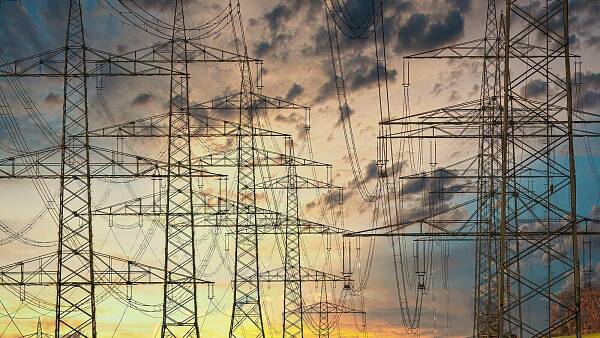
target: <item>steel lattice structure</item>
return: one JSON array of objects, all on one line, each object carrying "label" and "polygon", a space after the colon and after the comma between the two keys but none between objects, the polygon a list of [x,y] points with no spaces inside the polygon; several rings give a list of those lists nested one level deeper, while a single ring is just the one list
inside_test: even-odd
[{"label": "steel lattice structure", "polygon": [[96,337],[96,317],[91,212],[91,190],[89,157],[87,90],[85,45],[81,5],[79,1],[70,1],[65,53],[63,127],[61,162],[59,226],[58,275],[56,310],[56,337],[74,332],[85,337]]},{"label": "steel lattice structure", "polygon": [[[84,25],[80,0],[70,0],[66,45],[60,48],[0,65],[0,75],[9,79],[17,77],[60,77],[64,79],[63,139],[48,149],[29,151],[23,139],[18,155],[0,160],[0,179],[31,179],[46,203],[52,204],[51,194],[45,186],[38,183],[40,179],[57,179],[61,181],[58,221],[60,230],[58,254],[52,253],[0,267],[0,284],[14,295],[25,296],[25,286],[56,286],[56,336],[97,337],[95,287],[127,286],[128,298],[133,285],[163,285],[161,337],[199,337],[197,286],[208,282],[198,277],[194,234],[197,228],[233,229],[236,239],[233,309],[230,336],[245,337],[250,331],[264,337],[259,286],[260,282],[284,282],[283,331],[285,336],[303,337],[303,320],[302,281],[349,283],[348,276],[339,276],[300,265],[300,235],[341,235],[345,230],[299,218],[297,189],[340,189],[329,183],[297,175],[295,167],[331,168],[329,164],[294,156],[293,149],[284,154],[257,147],[256,137],[290,138],[287,134],[255,127],[255,112],[273,109],[297,109],[308,111],[308,107],[261,94],[262,83],[253,84],[250,64],[263,62],[248,56],[239,4],[228,8],[237,52],[233,53],[201,44],[187,33],[198,30],[186,28],[184,0],[174,0],[173,24],[164,26],[171,30],[167,40],[148,47],[117,55],[91,48],[84,43]],[[88,127],[88,78],[110,76],[170,76],[170,96],[168,113],[92,130]],[[165,246],[164,267],[159,268],[97,252],[93,248],[92,218],[97,216],[107,219],[110,227],[115,216],[156,217],[164,218]],[[241,92],[193,106],[189,103],[189,63],[223,62],[240,64]],[[166,181],[166,195],[160,192],[100,208],[92,207],[92,179],[125,179],[149,178]],[[238,174],[236,199],[232,200],[195,190],[191,180],[207,178],[224,179],[226,175],[207,171],[206,168],[236,168]],[[282,268],[262,272],[258,270],[259,235],[284,236],[286,249]],[[167,140],[167,157],[164,161],[118,151],[126,138],[163,138]],[[234,152],[192,156],[192,138],[236,137],[238,144]],[[257,207],[256,189],[285,189],[287,193],[285,212]],[[257,183],[255,169],[261,167],[280,167],[286,169],[286,176]],[[239,121],[233,122],[195,113],[207,109],[239,110]],[[117,143],[116,151],[92,145],[91,140],[114,139]],[[30,111],[32,104],[24,91],[19,98]],[[53,131],[40,122],[40,127],[52,136]],[[36,336],[45,335],[38,324]]]},{"label": "steel lattice structure", "polygon": [[[298,174],[299,168],[330,168],[329,164],[295,156],[290,135],[261,127],[260,114],[270,110],[308,110],[305,106],[262,94],[261,74],[254,74],[250,67],[263,61],[249,57],[240,6],[229,5],[217,18],[231,28],[235,53],[207,46],[189,35],[200,30],[186,27],[184,0],[173,0],[173,23],[155,22],[152,32],[170,31],[164,41],[135,51],[117,55],[86,46],[81,0],[69,0],[67,36],[63,47],[0,65],[0,77],[54,77],[64,79],[62,136],[50,148],[31,151],[22,143],[14,156],[0,160],[0,179],[31,179],[45,203],[53,203],[51,193],[38,180],[57,179],[60,183],[58,211],[49,213],[59,226],[58,251],[0,267],[0,284],[14,295],[24,294],[25,286],[56,286],[56,336],[96,337],[96,286],[163,285],[161,337],[200,337],[197,286],[206,282],[198,274],[196,232],[207,227],[235,235],[232,308],[228,337],[266,337],[261,282],[283,283],[282,336],[303,337],[307,326],[312,326],[320,337],[328,337],[342,313],[365,314],[349,305],[328,302],[327,282],[344,282],[344,291],[351,291],[350,272],[344,271],[342,276],[303,265],[301,248],[303,235],[410,236],[425,241],[474,239],[476,249],[474,323],[474,337],[542,337],[569,330],[581,336],[579,238],[596,233],[580,230],[592,220],[577,214],[575,139],[600,135],[586,126],[600,121],[597,115],[575,110],[569,42],[568,0],[550,0],[545,5],[525,0],[507,0],[501,17],[494,0],[487,0],[484,38],[412,55],[405,59],[480,59],[483,63],[479,100],[380,122],[377,150],[377,181],[374,191],[367,190],[353,135],[337,31],[332,33],[328,15],[327,25],[339,110],[358,192],[383,215],[385,227],[350,233],[331,225],[301,218],[299,190],[338,190],[332,183]],[[90,130],[88,123],[88,78],[107,76],[170,76],[168,112],[162,114]],[[159,268],[97,252],[93,247],[93,217],[155,217],[164,220],[164,266]],[[433,161],[430,172],[407,175],[397,170],[392,143],[411,140],[466,140],[475,144],[473,156],[439,169]],[[324,1],[336,27],[357,39],[374,34],[381,119],[390,112],[382,1],[374,1],[364,27],[347,25],[342,4]],[[189,65],[199,63],[229,63],[239,67],[240,91],[191,106]],[[94,179],[149,178],[166,180],[166,194],[156,193],[102,207],[92,207],[92,183]],[[443,208],[435,203],[426,216],[404,222],[399,199],[405,181],[428,180],[433,194],[463,195],[454,205]],[[97,140],[116,140],[117,144],[126,138],[167,140],[166,161],[105,149],[91,143]],[[268,234],[284,239],[283,266],[261,272],[260,239]],[[197,179],[226,179],[219,169],[236,170],[235,199],[209,193],[192,184]],[[192,141],[210,138],[234,138],[236,146],[226,152],[193,154]],[[258,206],[260,197],[273,190],[285,190],[285,209]],[[321,283],[320,302],[305,305],[302,285],[306,280]],[[263,138],[286,139],[287,151],[272,151],[262,146]],[[238,121],[227,121],[201,113],[213,110],[236,110]],[[546,85],[543,95],[532,97],[523,89],[534,80]],[[261,177],[261,169],[278,168],[286,172],[280,177]],[[546,316],[524,314],[526,307],[544,307]],[[425,289],[425,270],[419,270],[416,289]],[[522,265],[541,260],[527,271]],[[5,109],[5,96],[1,93],[0,108]],[[319,315],[318,323],[310,322],[311,315]],[[465,209],[469,217],[455,216]]]},{"label": "steel lattice structure", "polygon": [[[441,140],[448,139],[477,140],[478,155],[426,174],[427,180],[440,182],[431,194],[470,194],[476,197],[425,217],[377,229],[352,233],[347,236],[418,236],[430,241],[446,238],[476,240],[476,261],[474,335],[484,337],[512,336],[531,337],[548,336],[568,327],[580,337],[581,332],[579,257],[579,237],[597,234],[582,230],[585,223],[594,221],[577,214],[575,178],[574,139],[578,137],[598,137],[597,133],[585,127],[599,121],[596,115],[580,111],[575,119],[572,79],[567,1],[549,1],[548,7],[523,1],[506,0],[503,17],[498,20],[495,1],[488,1],[484,38],[413,55],[406,59],[480,59],[484,62],[480,100],[465,103],[390,120],[382,123],[400,129],[385,138],[391,140]],[[530,98],[521,89],[534,79],[546,85],[543,97]],[[546,317],[527,318],[523,313],[525,307],[541,307],[545,309]],[[544,263],[528,272],[520,265],[543,258]],[[469,210],[469,218],[452,217],[452,212],[461,208]],[[424,179],[419,175],[401,176],[402,180]],[[410,231],[410,226],[420,226],[420,231]],[[455,180],[453,184],[445,184],[444,179]],[[541,41],[544,45],[535,45],[530,41]]]},{"label": "steel lattice structure", "polygon": [[[105,177],[168,177],[186,168],[190,177],[215,177],[219,176],[195,169],[190,165],[163,163],[137,156],[95,148],[89,144],[87,80],[90,76],[103,76],[124,75],[129,76],[174,74],[161,66],[159,62],[148,62],[135,58],[121,57],[87,47],[85,43],[83,19],[80,0],[70,0],[65,47],[3,65],[3,76],[22,77],[26,76],[45,77],[62,76],[64,80],[63,129],[61,146],[34,152],[3,160],[3,178],[59,179],[60,184],[58,252],[2,267],[2,285],[10,288],[40,285],[54,285],[56,289],[56,314],[55,337],[66,336],[96,337],[95,285],[110,285],[163,284],[167,281],[159,269],[95,252],[93,248],[91,192],[91,179]],[[177,270],[171,277],[173,284],[196,288],[197,283],[206,283],[192,275],[183,275]],[[53,261],[57,266],[56,270],[49,269]],[[114,167],[120,167],[120,175],[115,172]],[[64,71],[56,67],[62,62]],[[60,53],[64,53],[64,60],[59,59]],[[126,265],[125,269],[114,264]],[[144,66],[138,69],[137,62]],[[60,161],[54,160],[59,155]]]},{"label": "steel lattice structure", "polygon": [[[176,0],[175,4],[171,52],[171,69],[169,111],[168,163],[184,164],[185,170],[176,174],[169,173],[167,180],[166,225],[165,266],[164,270],[163,319],[161,331],[161,337],[199,337],[197,289],[196,282],[195,227],[193,205],[191,165],[190,118],[187,49],[187,41],[183,0]],[[174,273],[186,275],[194,277],[194,283],[190,285],[180,284],[170,276]]]}]

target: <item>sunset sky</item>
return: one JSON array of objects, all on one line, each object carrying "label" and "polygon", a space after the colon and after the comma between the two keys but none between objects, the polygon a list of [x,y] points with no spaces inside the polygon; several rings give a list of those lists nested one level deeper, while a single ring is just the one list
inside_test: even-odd
[{"label": "sunset sky", "polygon": [[[305,111],[270,111],[261,117],[261,127],[290,134],[294,137],[296,156],[310,158],[307,139],[310,135],[315,160],[332,164],[333,183],[344,188],[343,221],[321,216],[315,191],[304,191],[300,193],[302,217],[356,231],[372,227],[374,205],[364,201],[356,188],[347,153],[332,74],[331,58],[322,0],[240,0],[249,56],[264,60],[263,94],[310,106],[310,133],[305,132]],[[482,38],[487,0],[386,0],[384,11],[391,114],[395,118],[403,115],[403,56],[459,42]],[[334,337],[409,337],[400,309],[390,240],[384,238],[372,239],[351,240],[355,285],[366,283],[362,296],[343,296],[341,283],[328,285],[330,301],[345,299],[345,305],[367,311],[365,334],[361,316],[341,315]],[[433,261],[431,284],[423,300],[419,334],[423,337],[445,336],[462,337],[472,335],[474,245],[469,242],[449,243],[448,280],[444,283],[443,244],[431,245]],[[343,64],[354,133],[367,187],[371,190],[376,181],[376,147],[379,117],[376,64],[372,39],[349,40],[341,36]],[[18,2],[0,0],[0,48],[8,61],[64,46],[68,6],[67,0],[23,0]],[[111,113],[102,110],[94,79],[89,80],[90,130],[168,112],[169,77],[103,78],[102,91]],[[410,66],[410,109],[414,113],[480,98],[481,64],[477,61],[412,60]],[[198,261],[203,260],[203,278],[216,282],[214,299],[209,300],[206,286],[199,287],[202,334],[206,337],[227,337],[231,307],[231,274],[234,237],[226,231],[199,230]],[[99,337],[160,337],[162,287],[144,286],[133,289],[134,301],[147,304],[145,313],[111,297],[105,289],[99,288],[98,323]],[[164,237],[156,219],[121,218],[122,227],[109,227],[107,219],[100,218],[94,222],[94,247],[100,251],[162,268]],[[600,114],[600,2],[592,0],[570,0],[570,11],[572,52],[581,55],[583,75],[582,100],[584,110]],[[83,0],[86,45],[118,54],[152,45],[159,39],[123,23],[118,14],[107,5],[117,0]],[[39,317],[46,333],[54,333],[54,289],[34,287],[27,291],[46,302],[40,306],[24,306],[14,294],[0,289],[0,337],[15,337],[34,333]],[[16,231],[27,225],[45,207],[30,181],[21,180],[0,181],[0,223]],[[239,67],[235,64],[197,64],[190,67],[191,105],[239,91]],[[48,244],[38,248],[14,241],[4,244],[7,233],[0,233],[0,266],[55,251],[56,225],[46,213],[39,218],[25,237]],[[21,81],[56,133],[60,133],[63,94],[61,79],[28,78]],[[98,208],[153,193],[153,183],[148,179],[136,182],[93,181],[93,201]],[[317,269],[342,274],[342,239],[332,238],[331,258],[326,258],[327,237],[306,235],[303,239],[304,262]],[[578,214],[597,217],[599,187],[581,143],[576,143],[578,186]],[[262,283],[265,328],[269,337],[281,337],[282,285]],[[7,95],[31,150],[50,146],[12,92],[6,80],[0,80],[0,86]],[[200,25],[221,12],[228,2],[216,0],[188,0],[186,16],[188,27]],[[437,161],[441,167],[473,154],[473,144],[463,141],[443,141],[437,144]],[[164,160],[165,139],[128,140],[123,151]],[[264,271],[281,266],[281,238],[261,238],[260,267]],[[405,198],[407,215],[417,215],[428,206],[423,203],[428,187],[417,183]],[[172,0],[134,0],[150,12],[168,22],[172,20]],[[209,153],[210,149],[231,149],[232,140],[194,140],[193,151],[198,155]],[[229,28],[201,43],[235,52]],[[370,0],[346,0],[353,16],[363,18],[369,11]],[[303,285],[307,304],[319,301],[321,285],[309,281]],[[0,127],[0,158],[10,157],[11,141],[3,123]],[[229,111],[208,111],[209,116],[235,121],[238,113]],[[272,202],[261,196],[261,206],[285,202],[285,191],[276,191]],[[595,251],[593,282],[600,284],[600,255]],[[283,148],[283,140],[264,139],[271,150]],[[408,311],[414,312],[414,287],[408,291]],[[205,181],[205,192],[218,193],[217,183]],[[228,179],[228,198],[235,199],[233,178]],[[592,140],[593,159],[598,160],[598,140]],[[140,239],[156,229],[148,247]],[[93,140],[103,147],[114,148],[114,142]],[[299,168],[299,175],[312,176],[311,168]],[[56,181],[47,181],[52,193],[59,189]],[[316,176],[326,181],[327,173],[317,168]],[[420,164],[428,171],[430,158],[423,158]],[[282,171],[274,168],[271,176],[282,175]],[[505,2],[497,0],[499,12]],[[526,309],[533,317],[537,309]],[[337,217],[341,209],[335,205]]]}]

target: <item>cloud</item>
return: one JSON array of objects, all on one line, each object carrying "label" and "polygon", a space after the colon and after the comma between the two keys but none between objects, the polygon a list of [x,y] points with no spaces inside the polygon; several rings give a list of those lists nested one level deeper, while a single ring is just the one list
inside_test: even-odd
[{"label": "cloud", "polygon": [[304,91],[305,90],[303,86],[297,83],[294,83],[290,89],[289,89],[287,94],[286,95],[286,100],[290,101],[296,98],[301,95]]},{"label": "cloud", "polygon": [[586,45],[593,46],[597,49],[600,49],[600,34],[599,32],[600,24],[596,14],[600,12],[600,2],[596,1],[582,0],[569,0],[570,24],[570,31],[582,38]]},{"label": "cloud", "polygon": [[449,2],[451,5],[459,10],[464,11],[470,11],[470,10],[472,6],[472,1],[470,0],[450,0]]},{"label": "cloud", "polygon": [[548,87],[546,82],[540,79],[536,79],[532,81],[531,81],[521,88],[521,95],[525,97],[536,98],[538,98],[542,96],[546,93]]},{"label": "cloud", "polygon": [[275,51],[284,50],[284,52],[280,53],[279,54],[283,60],[287,54],[286,50],[287,46],[287,43],[292,36],[282,33],[273,34],[269,40],[264,40],[260,41],[256,44],[254,49],[257,57],[261,58],[270,53],[272,53]]},{"label": "cloud", "polygon": [[374,179],[378,178],[379,174],[379,169],[377,165],[377,161],[373,160],[367,166],[366,170],[366,174],[364,177],[365,182]]},{"label": "cloud", "polygon": [[262,57],[266,54],[272,50],[273,46],[267,41],[260,41],[256,46],[255,48],[255,52],[257,56],[258,57]]},{"label": "cloud", "polygon": [[394,50],[399,54],[406,50],[420,50],[433,49],[455,41],[464,35],[464,15],[459,9],[455,9],[448,12],[447,15],[437,19],[433,15],[418,12],[412,14],[404,24],[397,31],[395,37],[396,44]]},{"label": "cloud", "polygon": [[272,32],[278,32],[280,29],[283,23],[289,20],[292,14],[291,9],[287,5],[283,3],[279,3],[273,8],[269,12],[265,13],[264,17],[269,27]]},{"label": "cloud", "polygon": [[[359,54],[342,61],[344,64],[344,81],[347,91],[355,92],[360,90],[374,87],[378,81],[378,71],[375,59]],[[323,65],[323,70],[326,75],[328,80],[322,84],[318,91],[315,101],[320,102],[331,99],[336,92],[336,85],[333,76],[331,66],[327,61]],[[396,69],[388,67],[387,71],[388,83],[394,83],[397,79],[398,73]],[[383,82],[383,73],[379,75]]]},{"label": "cloud", "polygon": [[[377,83],[380,75],[383,82],[383,74],[378,74],[377,65],[373,64],[366,68],[362,67],[350,73],[347,77],[350,81],[350,88],[354,90],[358,90],[363,88],[367,88]],[[397,70],[392,68],[387,70],[387,76],[389,82],[395,82],[397,75]]]},{"label": "cloud", "polygon": [[140,106],[145,105],[154,101],[155,97],[153,93],[147,92],[145,93],[139,93],[130,103],[131,106]]},{"label": "cloud", "polygon": [[295,112],[290,112],[292,113],[281,113],[276,115],[275,117],[275,121],[283,123],[297,123],[301,120],[299,115]]},{"label": "cloud", "polygon": [[63,98],[61,95],[51,92],[49,93],[48,93],[44,100],[44,102],[50,105],[61,105],[63,102]]},{"label": "cloud", "polygon": [[340,114],[339,120],[338,121],[336,125],[337,126],[341,125],[344,119],[347,119],[351,117],[355,112],[350,106],[346,104],[346,105],[342,107],[342,110],[346,112],[346,113],[342,115]]},{"label": "cloud", "polygon": [[582,79],[582,85],[581,102],[584,110],[588,110],[594,112],[600,111],[600,73],[587,72],[587,73],[582,74],[581,81]]}]

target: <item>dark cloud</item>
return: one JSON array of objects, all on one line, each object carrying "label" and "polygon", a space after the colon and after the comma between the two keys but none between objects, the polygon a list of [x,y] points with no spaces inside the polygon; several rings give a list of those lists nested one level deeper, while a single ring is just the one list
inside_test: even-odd
[{"label": "dark cloud", "polygon": [[356,27],[360,27],[364,25],[372,17],[373,11],[373,2],[369,1],[357,0],[350,0],[345,2],[345,14],[350,24],[354,24]]},{"label": "dark cloud", "polygon": [[117,52],[120,54],[122,54],[128,51],[128,47],[124,44],[118,44],[117,47]]},{"label": "dark cloud", "polygon": [[48,93],[44,100],[44,102],[50,105],[61,105],[63,102],[63,98],[61,95],[51,92],[49,93]]},{"label": "dark cloud", "polygon": [[431,14],[419,13],[413,13],[408,19],[397,31],[395,37],[396,44],[394,49],[398,53],[408,50],[420,50],[433,49],[455,41],[464,35],[464,15],[458,8],[450,11],[444,16],[438,19]]},{"label": "dark cloud", "polygon": [[451,92],[450,97],[447,99],[452,102],[462,99],[462,96],[458,91],[454,90],[452,91]]},{"label": "dark cloud", "polygon": [[[375,64],[366,67],[368,68],[361,67],[355,70],[345,77],[350,80],[350,88],[353,90],[357,90],[370,87],[376,84],[378,80],[378,72],[377,68]],[[388,82],[395,82],[397,75],[397,71],[394,69],[388,69],[387,72]],[[380,74],[381,80],[383,80],[383,74]]]},{"label": "dark cloud", "polygon": [[432,173],[419,177],[413,177],[406,179],[403,185],[402,192],[406,195],[418,195],[424,192],[430,193],[438,187],[443,182],[442,186],[446,189],[450,189],[451,185],[457,181],[456,177],[450,174],[447,170],[443,169],[437,169]]},{"label": "dark cloud", "polygon": [[145,105],[154,101],[156,99],[155,98],[154,94],[148,92],[146,93],[139,93],[130,103],[131,106],[138,106]]},{"label": "dark cloud", "polygon": [[368,164],[366,169],[366,173],[364,177],[364,182],[369,181],[378,178],[379,174],[379,169],[377,165],[377,161],[373,160]]},{"label": "dark cloud", "polygon": [[[9,59],[20,58],[36,52],[49,49],[57,46],[52,46],[53,42],[59,42],[55,35],[59,33],[58,26],[62,32],[59,36],[64,39],[65,34],[64,32],[66,13],[66,3],[59,1],[55,1],[44,5],[40,8],[31,11],[17,2],[13,3],[9,2],[3,3],[0,9],[0,22],[4,23],[0,26],[0,46]],[[57,22],[52,17],[44,15],[47,11],[46,6],[57,11],[53,15],[62,18],[62,22]],[[48,39],[38,32],[36,28],[41,24],[45,25]],[[47,26],[51,21],[55,25]]]},{"label": "dark cloud", "polygon": [[600,73],[593,73],[589,72],[582,74],[581,78],[582,82],[581,102],[584,110],[595,112],[600,112]]},{"label": "dark cloud", "polygon": [[286,100],[290,101],[293,100],[302,94],[304,91],[305,90],[303,86],[297,83],[294,83],[290,89],[289,89],[287,94],[286,95]]},{"label": "dark cloud", "polygon": [[293,113],[281,113],[276,115],[275,117],[275,121],[285,123],[297,123],[301,120],[299,115],[295,112],[291,112]]},{"label": "dark cloud", "polygon": [[472,6],[472,1],[470,0],[450,0],[449,3],[451,6],[461,11],[470,11],[470,10]]},{"label": "dark cloud", "polygon": [[278,32],[280,29],[282,24],[290,19],[291,15],[292,15],[292,11],[287,5],[283,3],[279,3],[273,8],[264,15],[264,17],[269,27],[272,32]]},{"label": "dark cloud", "polygon": [[291,36],[286,34],[281,33],[279,34],[273,34],[269,40],[263,40],[257,43],[254,49],[257,57],[261,58],[268,54],[273,54],[274,51],[283,51],[280,53],[278,53],[281,59],[284,59],[287,55],[286,47],[289,40],[290,40]]},{"label": "dark cloud", "polygon": [[534,98],[538,98],[544,95],[547,91],[548,85],[547,87],[547,82],[544,81],[539,79],[537,79],[530,82],[526,85],[521,88],[521,95],[525,97]]},{"label": "dark cloud", "polygon": [[201,108],[197,108],[199,109],[191,109],[190,117],[195,120],[201,123],[205,123],[206,122],[205,117],[209,116],[209,112],[207,109]]},{"label": "dark cloud", "polygon": [[255,53],[258,58],[262,57],[268,53],[273,49],[273,46],[267,41],[261,41],[256,45],[255,49]]},{"label": "dark cloud", "polygon": [[335,95],[335,83],[330,74],[331,70],[328,71],[330,72],[325,72],[326,76],[326,82],[320,85],[319,90],[318,88],[317,96],[312,100],[316,103],[320,103],[325,101],[331,98]]},{"label": "dark cloud", "polygon": [[[437,212],[443,210],[449,210],[453,198],[460,195],[455,193],[460,191],[460,184],[466,182],[463,180],[459,180],[444,169],[437,169],[432,173],[419,177],[413,176],[412,178],[404,179],[401,190],[403,198],[408,202],[414,203],[416,207],[404,209],[404,220],[414,220],[424,218],[432,215],[432,212]],[[463,208],[443,212],[450,218],[450,214],[460,214],[460,218],[465,218],[469,216],[464,213],[468,212]]]},{"label": "dark cloud", "polygon": [[[377,84],[378,78],[378,73],[376,61],[363,55],[356,55],[344,61],[344,78],[346,90],[351,91],[358,91],[367,88],[371,88]],[[323,70],[328,79],[327,82],[323,83],[319,89],[315,102],[321,102],[333,98],[336,92],[336,85],[333,78],[331,65],[326,61],[323,65]],[[394,83],[397,79],[397,70],[389,67],[387,70],[388,83]],[[380,75],[383,82],[383,71]]]},{"label": "dark cloud", "polygon": [[330,49],[329,38],[327,30],[325,26],[321,26],[317,28],[316,27],[315,32],[312,36],[312,45],[306,46],[303,51],[304,56],[330,56]]},{"label": "dark cloud", "polygon": [[462,66],[461,68],[451,70],[445,73],[440,75],[440,81],[435,83],[430,93],[436,96],[449,89],[457,87],[457,80],[463,78],[464,74]]},{"label": "dark cloud", "polygon": [[304,11],[305,15],[303,16],[306,21],[312,20],[323,11],[323,2],[320,0],[286,0],[286,2],[295,14],[299,12]]},{"label": "dark cloud", "polygon": [[581,42],[583,42],[585,46],[591,46],[599,50],[600,50],[600,22],[597,18],[597,13],[600,13],[600,2],[596,1],[582,0],[569,0],[569,11],[570,15],[569,20],[571,36],[576,36],[576,43],[575,47],[578,48],[582,45]]},{"label": "dark cloud", "polygon": [[174,1],[170,0],[138,0],[135,2],[147,9],[161,10],[169,9],[169,10],[174,7]]},{"label": "dark cloud", "polygon": [[341,125],[344,119],[347,119],[351,117],[355,112],[349,105],[346,105],[342,107],[342,109],[345,113],[344,115],[340,114],[340,117],[336,125],[337,126]]}]

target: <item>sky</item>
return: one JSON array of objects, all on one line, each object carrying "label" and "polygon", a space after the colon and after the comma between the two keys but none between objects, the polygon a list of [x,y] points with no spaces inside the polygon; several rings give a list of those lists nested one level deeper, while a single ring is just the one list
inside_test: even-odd
[{"label": "sky", "polygon": [[[305,129],[306,111],[268,111],[260,118],[265,128],[290,134],[294,138],[296,156],[310,158],[308,137],[315,160],[332,164],[332,183],[344,188],[344,206],[334,206],[335,217],[321,215],[317,198],[329,192],[301,191],[300,196],[302,217],[358,231],[372,227],[374,205],[363,200],[355,185],[338,110],[323,3],[319,0],[244,0],[240,3],[249,55],[263,60],[263,94],[310,106],[310,133]],[[482,37],[486,2],[481,0],[386,0],[384,15],[391,116],[402,117],[406,103],[415,113],[479,98],[481,64],[475,61],[411,61],[409,97],[403,92],[403,56]],[[303,260],[313,267],[341,274],[343,246],[351,244],[355,286],[365,286],[362,295],[347,295],[340,284],[327,286],[330,299],[366,311],[366,334],[361,315],[341,315],[334,337],[411,337],[400,309],[391,242],[387,238],[345,240],[323,236],[303,237]],[[448,244],[429,244],[431,268],[428,292],[423,298],[419,333],[423,338],[443,335],[461,337],[472,334],[474,247],[468,241]],[[349,40],[341,36],[341,53],[357,151],[367,188],[373,189],[377,174],[375,165],[379,114],[376,65],[372,39]],[[18,2],[0,1],[0,47],[9,61],[63,46],[66,25],[67,1],[25,0]],[[168,78],[103,78],[101,91],[109,107],[102,108],[94,81],[90,80],[90,129],[94,129],[167,112],[169,99]],[[0,221],[15,231],[32,222],[27,238],[49,244],[41,248],[14,241],[0,246],[0,266],[52,251],[56,228],[47,214],[34,218],[45,209],[31,182],[4,180],[0,196]],[[215,280],[215,297],[208,300],[206,287],[200,287],[201,326],[205,337],[226,337],[231,309],[231,256],[234,243],[231,234],[202,229],[198,241],[205,279]],[[144,219],[117,219],[118,227],[110,227],[106,218],[95,221],[94,246],[103,252],[161,267],[164,237],[160,232],[160,220],[151,217]],[[600,23],[594,15],[600,11],[599,1],[571,0],[570,5],[571,40],[572,52],[582,56],[582,103],[585,110],[600,114]],[[133,290],[134,300],[147,304],[145,314],[126,301],[104,298],[98,307],[99,337],[155,337],[160,324],[160,288],[148,286]],[[127,24],[107,5],[118,1],[83,0],[86,45],[118,54],[151,45],[159,39]],[[53,330],[53,290],[34,288],[30,292],[48,303],[44,306],[24,306],[14,294],[0,293],[5,312],[0,311],[0,337],[15,337],[34,332],[38,317],[47,333]],[[190,98],[192,105],[238,91],[239,85],[238,69],[232,64],[198,64],[190,67]],[[579,215],[594,216],[598,213],[598,180],[592,173],[598,140],[591,140],[592,160],[585,154],[583,141],[576,143]],[[62,101],[61,80],[22,79],[22,84],[54,130],[60,132]],[[153,182],[98,182],[94,182],[93,198],[97,207],[110,205],[157,191]],[[282,285],[266,282],[262,287],[265,326],[268,337],[280,336]],[[0,84],[7,95],[31,150],[49,146],[3,79]],[[224,1],[188,0],[186,16],[188,28],[205,22],[223,10]],[[474,145],[461,140],[436,144],[440,167],[472,154]],[[406,187],[406,216],[421,214],[427,207],[427,187],[422,181]],[[260,267],[264,270],[281,266],[281,238],[261,238]],[[160,158],[164,139],[129,140],[123,145],[127,152]],[[138,0],[134,1],[165,21],[172,20],[172,0]],[[194,140],[194,152],[199,155],[216,150],[232,149],[232,140]],[[233,52],[231,36],[227,30],[200,42]],[[369,1],[347,0],[351,15],[359,21],[369,12]],[[322,285],[312,282],[304,283],[305,303],[318,302]],[[268,198],[264,194],[259,197],[261,205],[283,208],[284,192],[278,191]],[[2,124],[0,132],[1,158],[10,156],[11,139]],[[417,166],[429,170],[428,151],[407,154]],[[299,174],[327,180],[328,173],[300,167]],[[411,284],[404,305],[414,315],[415,286]],[[237,118],[235,111],[208,111],[209,116],[233,120]],[[600,263],[595,252],[592,279],[600,284]],[[413,271],[412,242],[406,240],[408,269]],[[283,149],[283,140],[263,140],[271,150]],[[209,193],[219,192],[215,182],[197,183]],[[110,149],[116,146],[111,141],[93,140]],[[271,173],[260,172],[259,177],[283,174],[275,168]],[[233,198],[233,179],[229,179],[229,198]],[[56,191],[58,182],[47,182],[51,191]],[[528,92],[535,92],[536,84],[531,82]],[[10,312],[19,330],[5,313]]]}]

